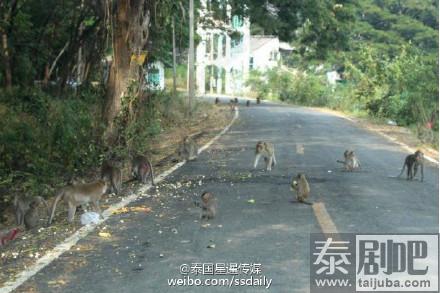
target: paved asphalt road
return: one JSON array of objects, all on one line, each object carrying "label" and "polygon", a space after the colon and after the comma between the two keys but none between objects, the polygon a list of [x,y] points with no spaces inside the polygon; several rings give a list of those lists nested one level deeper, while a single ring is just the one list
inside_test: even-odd
[{"label": "paved asphalt road", "polygon": [[[294,198],[288,184],[293,175],[304,171],[312,188],[310,201],[323,203],[339,232],[382,233],[436,233],[438,229],[438,167],[427,163],[425,167],[425,182],[391,178],[399,173],[405,154],[398,146],[371,132],[358,128],[350,122],[341,118],[299,107],[262,104],[248,108],[240,106],[240,117],[228,133],[195,161],[188,163],[165,180],[153,196],[136,201],[132,206],[147,205],[153,207],[153,212],[120,214],[109,219],[105,224],[112,235],[109,239],[97,237],[97,230],[17,289],[18,292],[224,292],[232,289],[222,287],[169,287],[166,279],[179,277],[179,265],[197,263],[261,263],[263,276],[273,279],[270,292],[309,292],[309,233],[320,232],[321,228],[311,206],[291,202]],[[257,171],[251,170],[255,143],[259,140],[269,140],[275,144],[278,164],[271,173],[263,172],[263,161]],[[192,202],[205,190],[211,190],[218,198],[218,216],[205,228],[199,220],[199,212]],[[341,172],[342,166],[336,163],[346,148],[355,148],[363,167],[361,172]],[[268,292],[260,287],[235,287],[235,292]],[[193,184],[177,189],[169,188],[170,184]],[[216,248],[207,248],[214,243]]]}]

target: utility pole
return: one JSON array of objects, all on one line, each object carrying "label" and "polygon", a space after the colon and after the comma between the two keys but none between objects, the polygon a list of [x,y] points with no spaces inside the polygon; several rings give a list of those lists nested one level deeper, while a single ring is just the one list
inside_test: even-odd
[{"label": "utility pole", "polygon": [[194,53],[195,55],[194,48],[194,0],[190,0],[189,7],[189,39],[190,37],[189,44],[188,64],[189,68],[188,73],[189,74],[188,79],[188,112],[189,116],[191,116],[192,108],[192,101],[194,97],[195,88],[194,87]]},{"label": "utility pole", "polygon": [[172,24],[172,37],[173,55],[173,94],[175,98],[176,96],[176,86],[177,88],[176,81],[176,51],[175,32],[175,20],[173,15]]}]

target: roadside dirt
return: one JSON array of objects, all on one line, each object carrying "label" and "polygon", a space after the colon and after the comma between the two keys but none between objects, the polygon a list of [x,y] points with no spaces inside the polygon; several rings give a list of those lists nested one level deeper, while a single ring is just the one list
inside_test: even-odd
[{"label": "roadside dirt", "polygon": [[386,136],[397,142],[405,145],[414,150],[418,149],[422,150],[424,154],[434,159],[438,162],[439,158],[439,152],[431,147],[422,143],[413,132],[412,132],[407,128],[403,127],[377,123],[366,118],[354,117],[344,113],[338,111],[322,108],[311,108],[317,111],[329,113],[337,116],[349,119],[354,123],[363,128]]},{"label": "roadside dirt", "polygon": [[[29,231],[25,231],[24,227],[16,227],[12,209],[7,210],[7,222],[0,227],[0,236],[10,230],[18,228],[18,233],[16,238],[0,246],[0,287],[8,281],[12,281],[17,274],[36,262],[40,258],[80,228],[79,217],[81,213],[77,213],[74,224],[68,224],[66,218],[66,207],[62,203],[58,205],[54,223],[49,227],[45,227],[47,217],[42,213],[39,227]],[[215,106],[205,105],[195,116],[190,124],[177,126],[162,133],[152,143],[152,149],[157,151],[151,153],[151,160],[154,166],[155,174],[159,174],[175,164],[174,155],[179,143],[185,135],[192,135],[199,146],[204,145],[222,130],[232,120],[232,114],[228,105],[221,105]],[[124,185],[120,195],[106,195],[101,202],[101,209],[104,210],[111,205],[120,201],[123,197],[136,191],[141,185],[132,182]],[[143,206],[134,211],[122,211],[125,212],[148,212],[149,208]],[[123,171],[124,182],[129,178],[128,166]],[[48,203],[50,207],[53,199],[49,199]],[[153,189],[147,193],[154,193]]]}]

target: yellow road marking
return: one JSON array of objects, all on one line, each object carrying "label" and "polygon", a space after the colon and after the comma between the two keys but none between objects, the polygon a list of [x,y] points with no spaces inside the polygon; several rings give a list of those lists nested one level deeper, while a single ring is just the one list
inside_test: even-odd
[{"label": "yellow road marking", "polygon": [[326,234],[334,233],[338,233],[337,227],[336,226],[332,220],[325,207],[325,204],[322,202],[317,202],[319,203],[314,203],[312,206],[314,213],[317,219],[323,233]]}]

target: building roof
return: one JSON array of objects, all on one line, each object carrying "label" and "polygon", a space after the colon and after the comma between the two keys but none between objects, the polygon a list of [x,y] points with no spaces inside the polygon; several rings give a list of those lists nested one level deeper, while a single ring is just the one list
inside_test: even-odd
[{"label": "building roof", "polygon": [[250,48],[251,52],[255,51],[267,44],[275,40],[279,40],[277,36],[269,35],[251,35],[250,40]]},{"label": "building roof", "polygon": [[280,42],[280,46],[279,44],[280,50],[289,51],[293,51],[295,48],[291,46],[290,45],[289,43],[285,42]]}]

